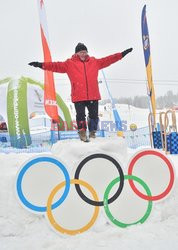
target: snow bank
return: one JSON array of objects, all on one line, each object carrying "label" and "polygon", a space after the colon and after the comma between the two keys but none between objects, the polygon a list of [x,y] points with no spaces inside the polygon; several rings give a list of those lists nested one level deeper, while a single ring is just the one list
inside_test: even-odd
[{"label": "snow bank", "polygon": [[[43,215],[36,215],[32,214],[21,207],[16,198],[14,192],[14,187],[16,174],[22,163],[31,157],[33,154],[0,154],[0,250],[39,250],[43,249],[56,250],[71,250],[75,249],[80,250],[117,250],[115,249],[157,250],[178,249],[178,181],[176,180],[175,186],[171,195],[162,202],[153,204],[153,209],[151,215],[145,223],[141,225],[137,225],[124,229],[113,226],[107,223],[105,217],[101,215],[91,230],[80,235],[74,236],[65,236],[55,233],[49,226]],[[104,142],[104,138],[99,138],[89,143],[83,143],[77,140],[72,140],[62,141],[54,145],[52,149],[52,153],[60,158],[70,166],[74,166],[76,162],[80,160],[85,154],[94,153],[101,150],[106,153],[110,154],[119,158],[121,162],[126,162],[129,156],[136,152],[130,149],[127,154],[127,150],[122,139],[109,139]],[[178,163],[178,156],[174,156],[173,161],[176,167]]]},{"label": "snow bank", "polygon": [[118,159],[123,165],[127,162],[127,148],[126,143],[124,139],[120,137],[116,137],[114,138],[110,138],[108,139],[104,138],[90,139],[92,140],[88,143],[84,143],[77,139],[71,140],[70,144],[68,140],[64,140],[57,143],[53,145],[51,152],[56,156],[60,157],[61,158],[70,166],[75,166],[76,163],[82,158],[89,154],[93,154],[98,152],[112,155]]}]

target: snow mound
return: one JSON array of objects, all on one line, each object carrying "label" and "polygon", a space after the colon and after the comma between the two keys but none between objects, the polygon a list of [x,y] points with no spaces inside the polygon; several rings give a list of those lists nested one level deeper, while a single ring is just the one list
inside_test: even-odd
[{"label": "snow mound", "polygon": [[53,145],[52,149],[51,150],[52,154],[60,158],[64,161],[70,166],[72,164],[73,165],[86,155],[90,154],[99,153],[103,153],[108,154],[118,159],[124,167],[127,160],[127,148],[125,140],[121,137],[116,137],[108,139],[104,138],[97,138],[92,140],[88,143],[83,142],[77,139],[60,141]]},{"label": "snow mound", "polygon": [[[71,250],[75,249],[80,250],[100,250],[135,249],[139,250],[178,249],[178,240],[177,242],[178,233],[178,179],[176,179],[174,189],[169,197],[160,203],[154,203],[153,209],[150,217],[144,224],[140,224],[123,229],[108,224],[104,216],[100,216],[94,226],[88,231],[82,234],[74,236],[65,236],[55,233],[48,225],[44,216],[32,214],[20,206],[15,196],[15,182],[17,172],[24,162],[33,156],[38,154],[0,154],[0,250],[39,250],[43,249],[56,250],[60,249],[65,250]],[[60,141],[52,147],[52,154],[57,156],[70,166],[81,159],[86,154],[95,153],[99,151],[111,155],[116,156],[121,162],[126,164],[128,159],[135,151],[128,151],[122,138],[115,138],[106,140],[103,138],[98,138],[88,143],[83,143],[77,140],[72,140]],[[178,157],[174,155],[173,159],[176,168],[178,161]]]}]

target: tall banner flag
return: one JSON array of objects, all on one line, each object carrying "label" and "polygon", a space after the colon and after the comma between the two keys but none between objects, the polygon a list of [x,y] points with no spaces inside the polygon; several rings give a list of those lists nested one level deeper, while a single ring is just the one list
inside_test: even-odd
[{"label": "tall banner flag", "polygon": [[30,134],[29,125],[28,115],[27,98],[27,84],[22,78],[20,79],[15,79],[10,81],[8,85],[7,98],[7,110],[8,126],[8,130],[10,137],[11,146],[17,148],[25,148],[30,145],[32,143]]},{"label": "tall banner flag", "polygon": [[[55,85],[54,81],[53,72],[47,71],[45,69],[44,74],[44,104],[46,113],[56,122],[59,122],[58,108],[57,107],[56,98]],[[43,50],[44,58],[44,62],[51,62],[52,60],[49,47],[49,40],[47,24],[46,11],[45,13],[44,1],[42,0],[37,0],[39,12],[40,22],[41,37],[42,41]]]},{"label": "tall banner flag", "polygon": [[142,18],[141,22],[142,32],[142,38],[144,55],[146,68],[147,76],[148,89],[148,93],[150,100],[150,110],[153,115],[152,116],[152,125],[155,129],[156,125],[156,104],[154,86],[152,76],[151,56],[150,49],[150,41],[149,37],[147,21],[146,12],[146,5],[144,5],[142,12]]},{"label": "tall banner flag", "polygon": [[113,98],[109,89],[105,75],[104,71],[102,70],[103,77],[105,82],[109,97],[111,102],[113,114],[116,126],[117,134],[119,136],[123,136],[122,122],[118,112],[116,108],[116,106]]}]

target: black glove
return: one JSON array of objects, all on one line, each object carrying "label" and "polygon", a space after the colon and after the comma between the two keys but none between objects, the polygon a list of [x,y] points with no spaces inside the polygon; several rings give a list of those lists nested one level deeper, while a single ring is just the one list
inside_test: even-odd
[{"label": "black glove", "polygon": [[42,68],[42,63],[38,62],[30,62],[28,65],[36,67]]},{"label": "black glove", "polygon": [[134,49],[132,48],[130,48],[122,52],[122,57],[123,57],[129,53]]}]

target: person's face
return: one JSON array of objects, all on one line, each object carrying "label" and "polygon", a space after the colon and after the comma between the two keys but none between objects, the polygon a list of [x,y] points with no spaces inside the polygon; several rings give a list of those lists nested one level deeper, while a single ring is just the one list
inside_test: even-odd
[{"label": "person's face", "polygon": [[81,61],[85,61],[87,56],[88,56],[88,52],[86,50],[82,50],[82,51],[77,52],[77,54],[80,58]]}]

